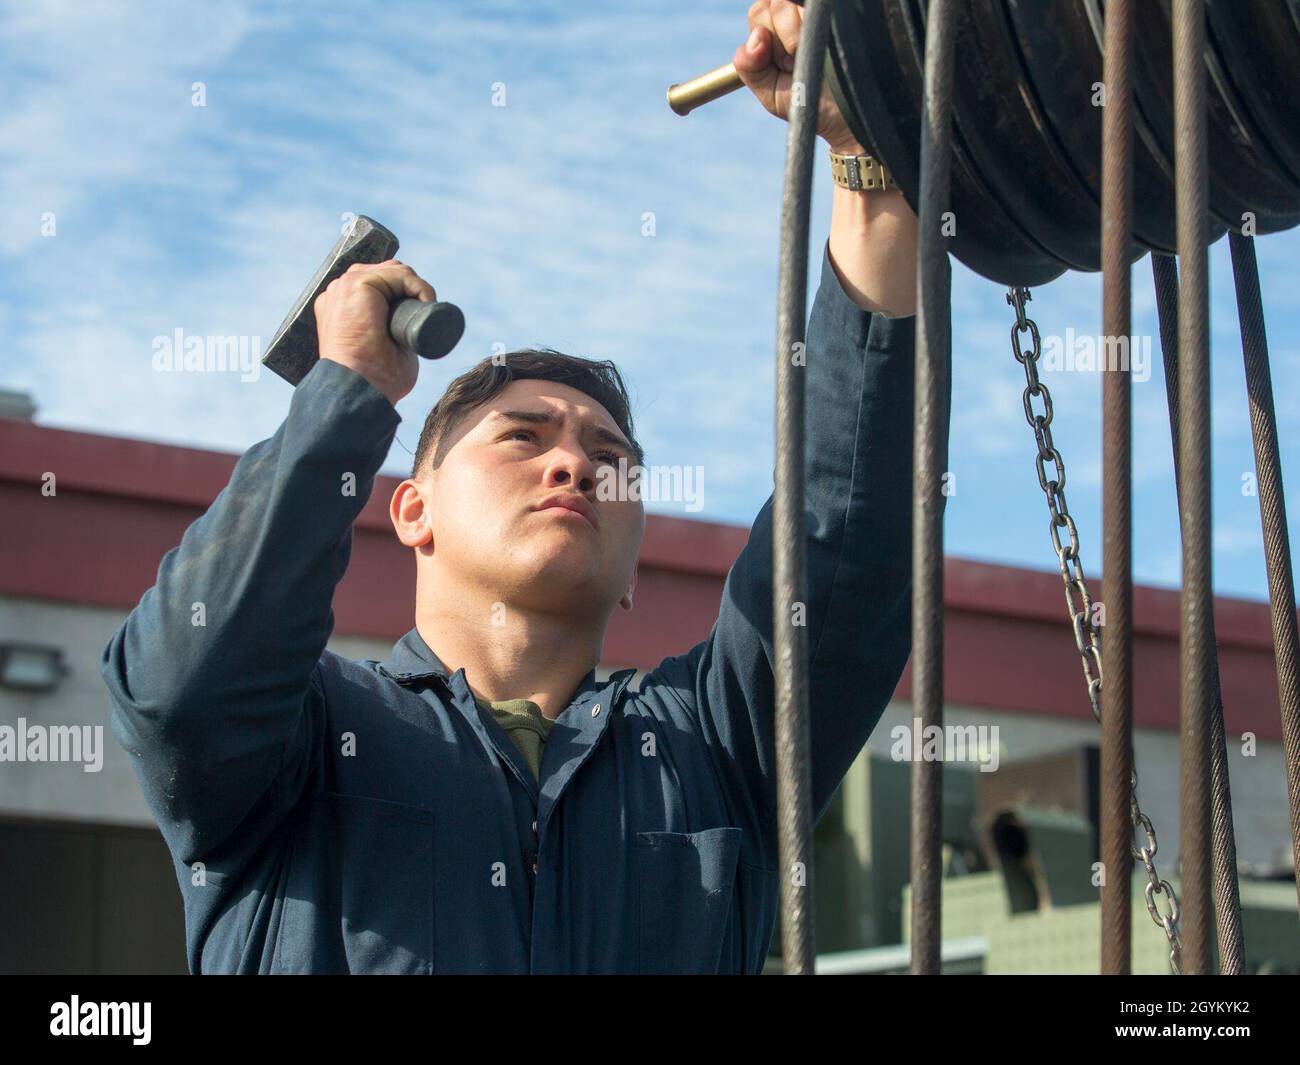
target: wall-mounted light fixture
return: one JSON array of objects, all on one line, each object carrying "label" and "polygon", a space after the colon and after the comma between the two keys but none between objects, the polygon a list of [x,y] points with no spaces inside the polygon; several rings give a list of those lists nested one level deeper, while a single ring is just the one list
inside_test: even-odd
[{"label": "wall-mounted light fixture", "polygon": [[0,687],[16,690],[42,692],[52,691],[71,670],[63,661],[62,648],[45,645],[11,642],[0,642]]}]

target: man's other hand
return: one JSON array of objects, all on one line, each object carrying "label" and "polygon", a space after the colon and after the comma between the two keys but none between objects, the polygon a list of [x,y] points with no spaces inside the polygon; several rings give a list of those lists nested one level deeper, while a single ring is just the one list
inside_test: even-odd
[{"label": "man's other hand", "polygon": [[[790,0],[755,0],[748,10],[749,39],[736,50],[732,63],[741,77],[768,112],[788,121],[791,106],[794,60],[802,25],[803,12],[801,7]],[[818,110],[817,132],[834,151],[846,154],[867,154],[848,127],[824,78]]]}]

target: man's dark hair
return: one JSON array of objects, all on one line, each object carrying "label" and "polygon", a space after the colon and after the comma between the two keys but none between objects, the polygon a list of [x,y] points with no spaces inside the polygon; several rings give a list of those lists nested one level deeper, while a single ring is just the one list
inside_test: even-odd
[{"label": "man's dark hair", "polygon": [[581,391],[604,406],[631,445],[635,465],[644,465],[644,452],[634,435],[628,394],[617,367],[610,360],[592,360],[567,354],[548,348],[520,350],[485,359],[453,380],[426,417],[414,457],[411,478],[417,478],[423,468],[440,466],[443,456],[442,445],[463,415],[500,393],[512,380],[539,379],[564,384]]}]

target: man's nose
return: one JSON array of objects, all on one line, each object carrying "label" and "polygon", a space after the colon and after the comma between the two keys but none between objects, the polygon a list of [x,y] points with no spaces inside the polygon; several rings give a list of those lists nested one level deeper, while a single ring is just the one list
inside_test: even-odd
[{"label": "man's nose", "polygon": [[580,444],[576,442],[565,444],[559,444],[554,448],[549,460],[546,475],[548,483],[560,485],[571,485],[584,493],[590,493],[595,488],[595,467]]}]

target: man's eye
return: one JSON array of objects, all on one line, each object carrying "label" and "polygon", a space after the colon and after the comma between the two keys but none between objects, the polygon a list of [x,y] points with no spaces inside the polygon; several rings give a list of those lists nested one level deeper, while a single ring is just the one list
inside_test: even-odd
[{"label": "man's eye", "polygon": [[[529,430],[512,430],[502,439],[511,440],[520,436],[526,437],[532,440],[536,440],[536,433]],[[605,459],[612,465],[616,465],[621,455],[611,451],[598,452],[595,457]]]}]

